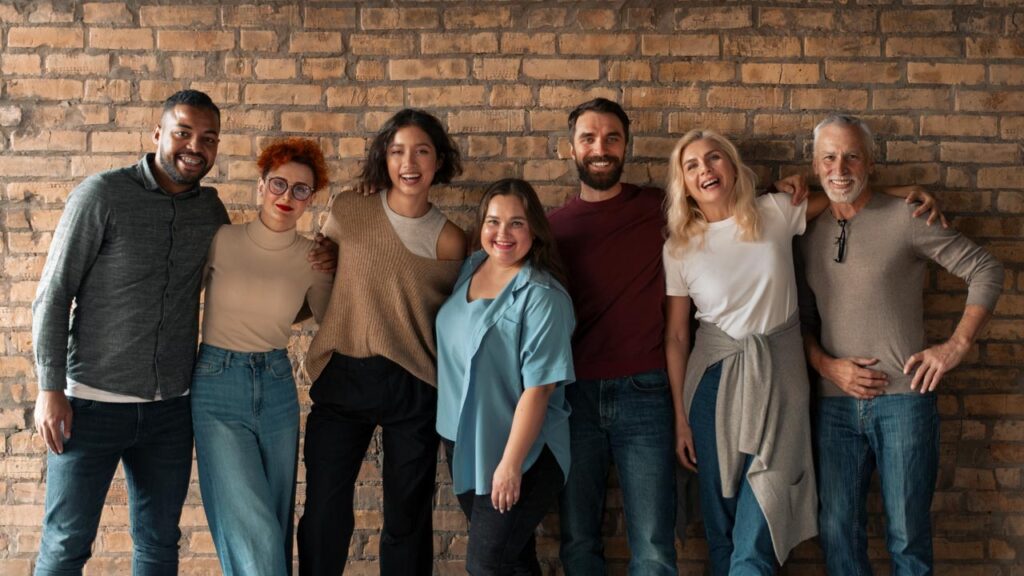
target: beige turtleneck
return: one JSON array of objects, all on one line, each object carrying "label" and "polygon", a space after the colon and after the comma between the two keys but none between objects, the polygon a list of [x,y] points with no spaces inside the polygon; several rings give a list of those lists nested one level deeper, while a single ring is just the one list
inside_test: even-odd
[{"label": "beige turtleneck", "polygon": [[276,232],[269,229],[258,218],[250,223],[221,226],[213,241],[208,256],[202,340],[207,344],[239,352],[261,352],[286,348],[292,332],[291,327],[303,303],[307,300],[315,318],[320,322],[330,297],[333,275],[313,270],[306,257],[315,243],[294,231]]}]

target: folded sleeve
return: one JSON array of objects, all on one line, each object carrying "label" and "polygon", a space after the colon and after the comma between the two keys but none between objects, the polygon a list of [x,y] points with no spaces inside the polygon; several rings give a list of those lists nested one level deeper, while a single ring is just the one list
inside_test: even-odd
[{"label": "folded sleeve", "polygon": [[575,325],[575,319],[570,298],[562,291],[552,288],[538,288],[528,295],[530,299],[525,305],[520,347],[520,360],[522,381],[525,388],[549,384],[568,384],[575,380],[571,346],[571,338]]}]

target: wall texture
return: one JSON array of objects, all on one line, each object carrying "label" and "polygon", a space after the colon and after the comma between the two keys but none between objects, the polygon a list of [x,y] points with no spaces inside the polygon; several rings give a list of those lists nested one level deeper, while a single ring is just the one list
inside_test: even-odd
[{"label": "wall texture", "polygon": [[[548,205],[559,205],[574,191],[575,173],[567,154],[566,113],[574,104],[599,94],[622,102],[635,122],[626,180],[661,184],[672,142],[692,126],[709,126],[735,137],[765,179],[807,169],[811,127],[830,109],[863,114],[877,131],[881,183],[920,183],[936,191],[962,231],[988,247],[1007,265],[1006,290],[994,318],[965,364],[941,386],[942,458],[934,507],[936,556],[940,574],[1024,575],[1024,388],[1024,167],[1024,7],[1019,0],[843,0],[731,2],[395,2],[379,4],[327,0],[303,3],[60,1],[19,0],[0,4],[0,553],[0,574],[29,575],[38,541],[44,494],[45,458],[30,416],[36,389],[31,358],[30,305],[55,225],[68,192],[87,174],[133,162],[153,146],[150,137],[162,98],[185,86],[207,91],[224,107],[224,131],[218,164],[210,176],[237,220],[252,217],[255,194],[253,155],[268,138],[291,133],[318,137],[328,152],[337,182],[353,177],[369,138],[392,112],[407,105],[428,108],[443,118],[467,157],[466,174],[451,187],[437,191],[436,201],[465,225],[485,182],[512,174],[538,184]],[[378,445],[373,444],[357,492],[359,530],[351,545],[351,574],[374,574],[380,495]],[[123,477],[111,489],[89,574],[128,573],[130,544]],[[465,525],[440,471],[435,520],[436,572],[460,574],[466,546]],[[182,574],[219,573],[195,485],[182,515]],[[964,285],[941,270],[933,271],[926,286],[929,336],[949,335],[964,301]],[[628,558],[618,493],[610,491],[606,549],[620,575]],[[693,526],[679,553],[682,573],[697,574],[703,569],[704,543]],[[870,552],[880,566],[887,565],[878,491],[870,499]],[[800,546],[785,573],[823,574],[816,544]],[[548,573],[558,573],[556,517],[547,519],[539,546]],[[292,344],[298,358],[308,343],[308,325]]]}]

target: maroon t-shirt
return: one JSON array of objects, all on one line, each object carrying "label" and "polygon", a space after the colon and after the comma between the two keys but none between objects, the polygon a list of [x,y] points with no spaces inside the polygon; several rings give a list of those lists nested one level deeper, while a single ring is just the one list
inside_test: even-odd
[{"label": "maroon t-shirt", "polygon": [[666,367],[663,348],[665,287],[662,257],[664,218],[662,210],[664,192],[657,188],[642,188],[623,183],[621,194],[603,202],[586,202],[577,197],[548,216],[568,273],[569,289],[577,313],[577,326],[573,339],[574,367],[578,379],[615,378]]}]

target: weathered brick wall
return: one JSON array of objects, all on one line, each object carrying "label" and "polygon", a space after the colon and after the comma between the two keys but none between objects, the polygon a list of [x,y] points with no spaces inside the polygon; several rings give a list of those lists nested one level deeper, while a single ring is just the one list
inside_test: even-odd
[{"label": "weathered brick wall", "polygon": [[[663,183],[666,157],[675,139],[694,125],[713,127],[735,137],[765,179],[807,169],[811,128],[829,109],[863,114],[877,130],[882,182],[916,182],[935,189],[961,230],[986,246],[1007,264],[1006,289],[995,316],[965,364],[941,386],[942,458],[934,509],[936,554],[941,573],[1019,575],[1024,554],[1024,392],[1020,383],[1024,344],[1024,170],[1021,165],[1024,124],[1024,10],[1020,0],[817,0],[809,8],[790,1],[661,3],[657,2],[425,2],[380,4],[327,1],[267,5],[189,1],[171,6],[147,2],[30,0],[0,4],[0,219],[0,574],[29,574],[38,542],[46,475],[42,444],[29,426],[36,389],[31,358],[30,305],[51,236],[69,190],[87,174],[130,163],[152,146],[150,136],[163,97],[186,86],[208,91],[224,109],[224,133],[217,165],[210,176],[237,220],[254,215],[254,154],[269,137],[287,134],[315,135],[328,151],[337,181],[352,178],[370,137],[391,113],[404,106],[426,107],[441,116],[467,155],[466,175],[435,198],[464,225],[486,181],[514,174],[540,185],[546,204],[558,205],[576,188],[564,127],[568,108],[598,94],[622,102],[635,121],[627,181]],[[124,481],[118,477],[109,498],[90,574],[127,573],[130,547]],[[357,490],[359,530],[351,548],[353,574],[374,574],[380,492],[376,443]],[[465,524],[446,485],[438,489],[435,545],[438,573],[460,573],[466,545]],[[183,574],[217,573],[216,561],[195,485],[183,514]],[[935,339],[950,334],[965,300],[962,282],[937,269],[927,280],[928,332]],[[616,573],[623,573],[627,555],[619,495],[612,491],[606,525]],[[787,574],[822,574],[818,548],[812,542],[797,549]],[[878,492],[870,499],[870,555],[886,563]],[[705,544],[696,536],[679,549],[683,573],[701,573]],[[549,572],[557,572],[557,520],[548,518],[540,548]],[[309,342],[306,332],[293,341],[297,356]]]}]

